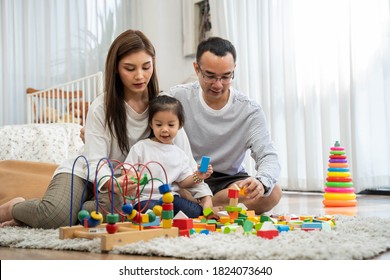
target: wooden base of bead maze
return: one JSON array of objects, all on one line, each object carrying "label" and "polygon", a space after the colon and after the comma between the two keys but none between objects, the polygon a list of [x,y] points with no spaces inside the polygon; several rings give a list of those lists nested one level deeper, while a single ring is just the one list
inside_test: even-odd
[{"label": "wooden base of bead maze", "polygon": [[135,225],[130,222],[124,222],[122,223],[118,223],[118,232],[111,234],[105,232],[105,228],[106,224],[102,224],[94,228],[86,228],[82,226],[62,227],[60,229],[60,239],[86,238],[87,239],[101,238],[101,251],[110,251],[116,246],[123,246],[127,244],[142,241],[146,241],[158,237],[179,237],[179,230],[177,227],[167,228],[161,228],[155,227],[142,229],[140,230],[138,225]]}]

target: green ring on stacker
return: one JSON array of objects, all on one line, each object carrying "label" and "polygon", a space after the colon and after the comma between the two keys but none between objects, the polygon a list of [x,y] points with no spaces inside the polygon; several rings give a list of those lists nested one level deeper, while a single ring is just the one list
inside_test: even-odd
[{"label": "green ring on stacker", "polygon": [[326,186],[333,187],[338,187],[342,188],[345,187],[349,187],[353,186],[353,183],[351,182],[326,182]]},{"label": "green ring on stacker", "polygon": [[334,150],[330,151],[330,154],[335,155],[344,155],[345,153],[345,151],[339,151]]}]

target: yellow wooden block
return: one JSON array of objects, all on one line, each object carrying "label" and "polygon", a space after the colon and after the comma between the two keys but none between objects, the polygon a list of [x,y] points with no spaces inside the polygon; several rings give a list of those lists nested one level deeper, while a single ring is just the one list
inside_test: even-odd
[{"label": "yellow wooden block", "polygon": [[246,188],[244,187],[239,190],[239,195],[244,196],[246,196],[247,195]]},{"label": "yellow wooden block", "polygon": [[166,229],[167,228],[172,228],[173,220],[171,219],[162,219],[162,228]]},{"label": "yellow wooden block", "polygon": [[147,214],[142,214],[142,223],[149,223],[149,215]]},{"label": "yellow wooden block", "polygon": [[224,224],[229,223],[230,223],[230,217],[228,216],[224,216],[220,217],[220,223]]},{"label": "yellow wooden block", "polygon": [[248,216],[247,219],[248,220],[252,222],[257,223],[260,221],[260,218],[255,216]]}]

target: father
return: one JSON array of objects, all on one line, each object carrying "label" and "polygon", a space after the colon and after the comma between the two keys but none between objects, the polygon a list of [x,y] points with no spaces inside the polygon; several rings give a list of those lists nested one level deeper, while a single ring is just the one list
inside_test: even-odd
[{"label": "father", "polygon": [[[264,113],[261,106],[230,85],[234,77],[234,72],[236,65],[236,50],[230,41],[217,37],[212,37],[201,42],[197,49],[196,60],[193,64],[199,80],[194,83],[176,86],[170,89],[169,94],[180,100],[186,114],[186,119],[184,127],[189,139],[194,159],[199,163],[202,156],[210,156],[214,172],[211,177],[205,180],[214,194],[213,199],[213,206],[222,209],[229,204],[228,189],[237,187],[246,189],[246,196],[240,196],[239,201],[249,209],[259,214],[269,211],[276,206],[282,196],[282,191],[280,186],[277,182],[280,172],[280,166],[277,153],[271,141]],[[249,176],[242,165],[248,149],[255,162],[256,176]],[[82,128],[81,134],[83,138],[84,129]]]},{"label": "father", "polygon": [[[204,181],[210,186],[213,193],[213,205],[224,207],[229,204],[228,188],[237,187],[245,187],[247,196],[240,196],[239,201],[258,214],[271,210],[280,201],[282,194],[281,186],[277,183],[280,172],[280,166],[277,153],[271,141],[264,113],[261,107],[242,93],[230,85],[234,77],[234,72],[236,65],[236,49],[228,40],[216,37],[211,37],[198,45],[194,68],[199,80],[191,84],[179,85],[170,89],[169,94],[175,97],[181,101],[186,114],[186,120],[184,128],[188,136],[195,160],[199,163],[202,156],[210,156],[214,172],[210,178]],[[254,160],[257,173],[254,177],[250,176],[244,171],[243,162],[247,150],[251,150],[251,155]]]}]

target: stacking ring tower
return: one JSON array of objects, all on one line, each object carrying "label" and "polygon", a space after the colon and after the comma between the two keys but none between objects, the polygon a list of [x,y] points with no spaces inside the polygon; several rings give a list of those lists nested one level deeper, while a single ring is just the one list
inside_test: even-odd
[{"label": "stacking ring tower", "polygon": [[339,141],[336,141],[333,147],[330,148],[330,152],[328,166],[328,171],[326,180],[324,198],[323,203],[325,207],[353,207],[357,205],[356,195],[354,189],[346,154],[344,148],[340,146]]}]

